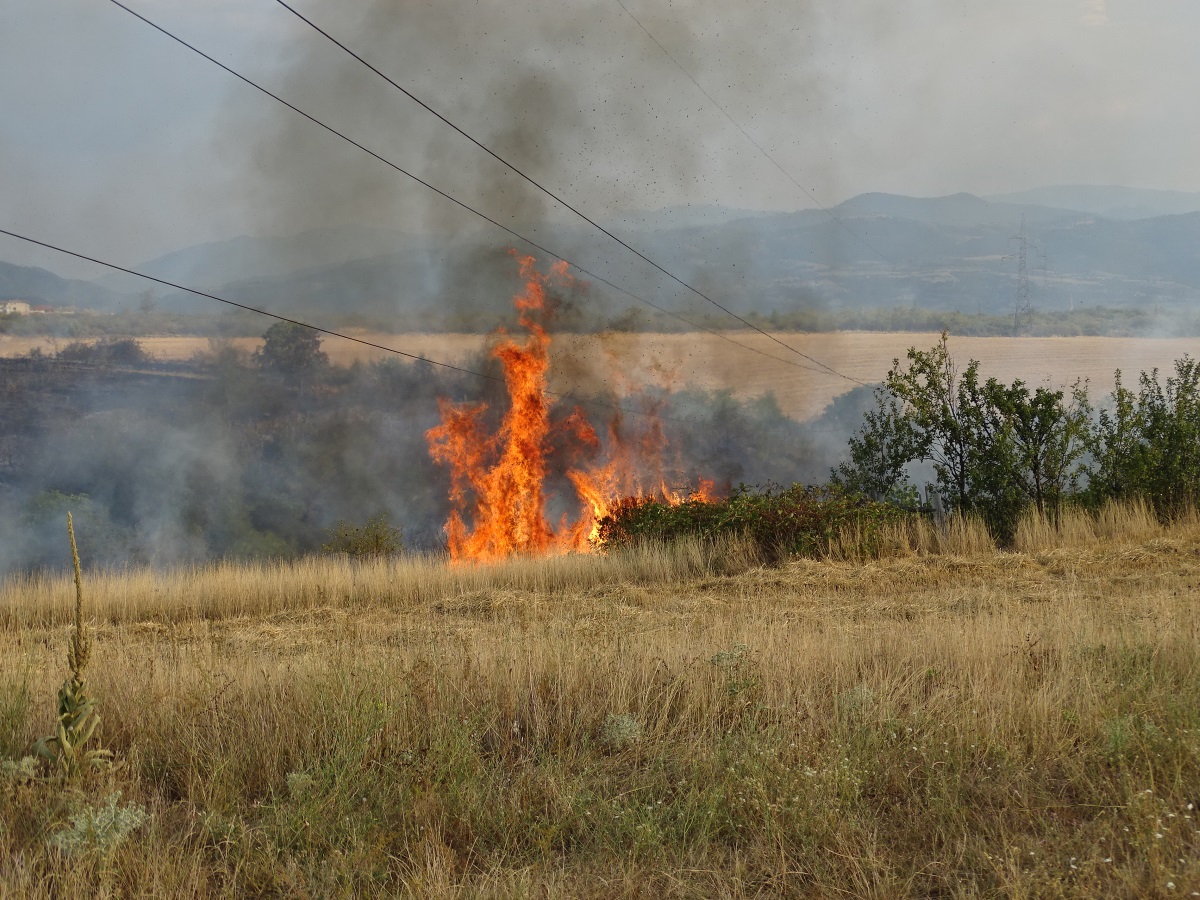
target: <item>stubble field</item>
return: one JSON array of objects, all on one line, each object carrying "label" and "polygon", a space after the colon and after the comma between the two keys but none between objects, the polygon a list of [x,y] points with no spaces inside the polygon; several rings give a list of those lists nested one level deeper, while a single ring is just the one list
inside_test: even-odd
[{"label": "stubble field", "polygon": [[[824,370],[759,334],[731,331],[725,336],[761,352],[750,352],[710,333],[563,335],[554,336],[551,389],[566,393],[591,392],[604,387],[623,395],[643,384],[680,388],[691,386],[712,390],[731,388],[740,399],[773,391],[786,415],[802,420],[819,414],[831,400],[857,384]],[[984,375],[1063,387],[1082,377],[1090,380],[1097,397],[1112,389],[1114,368],[1122,368],[1128,377],[1155,367],[1169,370],[1174,360],[1200,350],[1197,339],[1098,337],[951,337],[950,350],[963,367],[970,358],[980,359]],[[882,380],[894,358],[903,358],[908,348],[930,349],[939,338],[937,334],[888,331],[779,334],[778,339],[858,381],[872,383]],[[459,334],[392,334],[351,331],[355,336],[386,346],[460,365],[487,346],[486,336]],[[175,336],[139,338],[146,350],[159,359],[182,360],[210,350],[209,339]],[[322,345],[333,361],[342,364],[385,357],[387,353],[327,336]],[[0,356],[22,355],[37,345],[52,353],[55,347],[43,338],[0,337]],[[231,343],[251,353],[260,343],[255,338],[241,338]],[[779,357],[809,368],[800,369],[762,354]]]},{"label": "stubble field", "polygon": [[[1094,521],[1074,516],[1061,534],[1036,525],[1021,530],[1016,552],[996,552],[976,530],[898,537],[884,558],[807,560],[763,568],[736,547],[655,549],[624,557],[570,557],[473,569],[420,559],[360,566],[334,559],[165,573],[90,573],[85,580],[95,639],[89,685],[104,719],[102,741],[118,758],[115,769],[74,785],[24,777],[10,765],[0,781],[0,895],[30,897],[158,896],[665,897],[1189,897],[1200,885],[1200,523],[1158,527],[1142,511],[1120,510]],[[65,578],[10,580],[0,590],[0,757],[17,757],[52,726],[54,694],[63,678],[73,590]],[[61,836],[118,791],[148,817],[120,842],[79,837],[68,856]]]}]

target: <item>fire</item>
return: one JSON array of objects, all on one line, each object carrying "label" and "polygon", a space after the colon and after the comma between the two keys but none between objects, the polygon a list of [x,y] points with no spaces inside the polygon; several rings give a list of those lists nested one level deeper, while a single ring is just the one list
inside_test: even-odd
[{"label": "fire", "polygon": [[[518,258],[525,289],[513,299],[525,337],[520,341],[504,333],[491,352],[501,362],[509,403],[496,430],[489,434],[486,423],[487,403],[457,404],[439,399],[441,424],[427,432],[432,459],[450,467],[452,511],[446,529],[452,560],[493,561],[516,555],[593,551],[601,521],[616,501],[624,497],[652,497],[674,503],[690,499],[711,499],[713,482],[701,480],[698,489],[689,493],[669,486],[664,460],[668,444],[656,409],[651,409],[643,431],[629,435],[619,415],[608,424],[604,442],[578,407],[555,427],[551,421],[552,400],[547,393],[551,338],[545,327],[548,288],[571,288],[574,284],[565,263],[555,263],[546,274],[537,270],[533,257]],[[564,515],[555,527],[546,516],[553,439],[558,438],[567,454],[565,476],[576,493],[578,516]]]}]

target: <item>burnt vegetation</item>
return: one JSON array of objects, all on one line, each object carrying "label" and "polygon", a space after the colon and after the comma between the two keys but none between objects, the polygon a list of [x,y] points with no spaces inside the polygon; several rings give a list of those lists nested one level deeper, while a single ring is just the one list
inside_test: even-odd
[{"label": "burnt vegetation", "polygon": [[[0,440],[0,568],[12,572],[67,564],[53,533],[69,508],[81,524],[81,551],[98,565],[170,565],[214,559],[287,558],[323,552],[375,555],[442,549],[449,506],[448,474],[430,459],[426,434],[438,421],[438,397],[504,408],[503,384],[435,366],[391,359],[346,367],[329,363],[316,331],[283,322],[271,327],[253,356],[215,338],[207,352],[186,363],[156,362],[130,337],[66,345],[56,353],[0,361],[0,408],[7,426]],[[610,546],[687,538],[750,537],[764,558],[840,552],[848,534],[868,552],[885,528],[910,515],[977,517],[1000,545],[1012,544],[1022,517],[1032,512],[1054,524],[1068,506],[1098,510],[1108,502],[1144,502],[1165,522],[1194,508],[1200,470],[1200,365],[1185,357],[1170,374],[1151,372],[1119,381],[1113,396],[1094,402],[1083,383],[1068,391],[981,378],[976,360],[959,369],[944,340],[929,351],[912,350],[879,387],[857,389],[836,400],[818,420],[798,424],[784,415],[770,395],[741,402],[728,393],[654,392],[621,401],[627,409],[657,414],[678,470],[715,477],[718,499],[673,505],[645,500],[620,504],[604,522],[602,538]],[[573,496],[565,472],[549,472],[550,514]],[[483,354],[466,368],[498,376],[495,362]],[[570,416],[574,406],[567,399],[555,405],[554,416]],[[386,540],[392,527],[403,529],[403,542]],[[612,416],[612,405],[590,408]]]},{"label": "burnt vegetation", "polygon": [[[382,515],[403,529],[405,550],[439,550],[449,509],[447,473],[430,460],[425,433],[438,422],[438,397],[503,407],[503,385],[427,364],[391,359],[346,367],[328,363],[315,332],[282,323],[269,330],[262,348],[253,357],[216,338],[207,352],[184,364],[148,360],[133,339],[67,346],[56,355],[0,360],[0,408],[5,422],[0,448],[0,568],[9,571],[68,565],[56,536],[68,508],[80,524],[80,553],[97,565],[168,565],[220,558],[289,558],[322,551],[339,527],[362,528]],[[805,425],[786,418],[770,395],[743,403],[727,393],[659,392],[622,401],[634,413],[644,408],[661,415],[681,468],[715,475],[722,490],[737,484],[821,480],[856,418],[843,414]],[[562,473],[551,473],[551,493],[566,498],[571,489]],[[497,376],[494,361],[482,356],[465,367]],[[557,402],[554,415],[570,416],[572,404]],[[613,415],[612,406],[596,406],[598,416]]]}]

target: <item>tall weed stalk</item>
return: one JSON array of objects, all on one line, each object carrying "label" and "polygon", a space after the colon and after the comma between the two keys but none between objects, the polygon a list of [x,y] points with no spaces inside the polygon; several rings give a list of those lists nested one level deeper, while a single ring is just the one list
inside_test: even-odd
[{"label": "tall weed stalk", "polygon": [[76,596],[73,631],[68,647],[67,661],[71,674],[58,693],[58,715],[54,734],[39,739],[33,747],[36,753],[67,777],[75,777],[88,770],[107,766],[111,761],[111,752],[99,747],[87,749],[87,745],[94,735],[100,720],[93,699],[87,694],[85,675],[91,652],[91,640],[83,613],[83,596],[81,566],[70,512],[67,513],[67,527],[72,555]]}]

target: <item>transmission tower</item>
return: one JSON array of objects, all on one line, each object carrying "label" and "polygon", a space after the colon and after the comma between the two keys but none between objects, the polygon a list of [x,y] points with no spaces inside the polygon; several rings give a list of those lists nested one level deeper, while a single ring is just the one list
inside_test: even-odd
[{"label": "transmission tower", "polygon": [[1022,216],[1020,232],[1009,239],[1018,241],[1018,250],[1016,256],[1018,263],[1018,271],[1014,315],[1014,337],[1032,331],[1033,311],[1028,266],[1028,240],[1024,216]]}]

